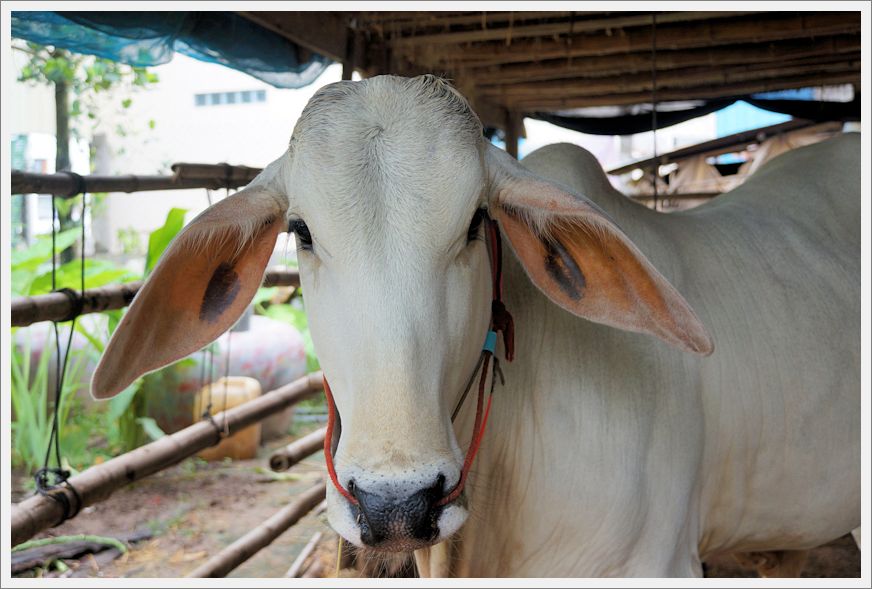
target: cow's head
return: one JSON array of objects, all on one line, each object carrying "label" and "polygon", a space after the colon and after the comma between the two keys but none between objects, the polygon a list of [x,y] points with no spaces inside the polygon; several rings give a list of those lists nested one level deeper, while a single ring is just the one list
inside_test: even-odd
[{"label": "cow's head", "polygon": [[463,497],[444,506],[438,503],[457,483],[464,455],[452,428],[450,412],[478,360],[490,319],[491,277],[482,223],[485,211],[498,222],[532,281],[557,304],[579,316],[629,330],[653,334],[687,351],[710,353],[711,341],[688,305],[623,234],[591,201],[527,173],[518,163],[483,140],[480,123],[463,98],[442,81],[431,76],[408,79],[384,76],[363,81],[335,83],[320,90],[301,115],[287,152],[245,189],[200,214],[174,241],[116,331],[95,374],[92,389],[97,398],[115,395],[137,376],[198,350],[233,324],[254,295],[278,234],[288,228],[296,234],[301,278],[312,335],[341,419],[341,435],[334,450],[337,478],[359,501],[361,512],[329,486],[329,517],[334,528],[350,541],[387,550],[407,550],[435,543],[454,533],[468,516]]}]

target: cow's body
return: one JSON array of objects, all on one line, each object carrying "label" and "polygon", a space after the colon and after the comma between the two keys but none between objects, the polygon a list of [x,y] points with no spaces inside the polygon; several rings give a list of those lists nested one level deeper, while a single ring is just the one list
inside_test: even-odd
[{"label": "cow's body", "polygon": [[[638,206],[612,190],[593,157],[572,145],[547,146],[522,162],[538,175],[563,183],[601,206],[691,303],[714,338],[715,353],[705,359],[680,353],[646,336],[616,330],[575,317],[551,303],[527,278],[513,255],[506,258],[506,299],[516,321],[516,362],[503,365],[507,385],[497,389],[489,429],[472,483],[470,519],[452,550],[452,574],[483,576],[692,576],[701,574],[700,560],[716,552],[807,549],[834,539],[859,525],[859,313],[859,145],[857,136],[847,136],[779,157],[736,190],[692,211],[663,215]],[[468,423],[457,439],[469,440]]]},{"label": "cow's body", "polygon": [[[779,157],[740,188],[695,211],[664,215],[641,208],[612,190],[592,156],[577,148],[554,145],[524,160],[532,174],[484,139],[479,121],[461,95],[434,76],[380,77],[326,86],[311,99],[295,128],[289,149],[244,190],[203,212],[173,241],[116,330],[92,381],[96,397],[116,395],[140,375],[199,349],[232,325],[254,296],[280,231],[294,230],[309,325],[340,421],[334,432],[327,516],[335,530],[355,545],[393,552],[416,550],[422,574],[499,576],[700,575],[700,558],[719,551],[798,550],[818,545],[856,528],[859,522],[859,203],[857,138],[846,137]],[[497,255],[493,219],[505,238],[505,301],[516,323],[516,361],[502,366],[508,383],[498,389],[481,451],[465,488],[474,407],[469,403],[452,426],[452,410],[479,358],[489,328],[508,324],[494,307],[490,258]]]}]

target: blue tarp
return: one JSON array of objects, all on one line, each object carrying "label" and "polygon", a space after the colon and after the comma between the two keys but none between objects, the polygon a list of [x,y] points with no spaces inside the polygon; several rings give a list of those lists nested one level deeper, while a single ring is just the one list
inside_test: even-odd
[{"label": "blue tarp", "polygon": [[68,12],[16,11],[12,13],[12,36],[41,44],[63,48],[78,53],[94,55],[135,66],[152,66],[170,62],[175,51],[203,61],[220,64],[244,72],[278,88],[298,88],[312,83],[332,61],[327,58],[307,51],[281,36],[231,12]]}]

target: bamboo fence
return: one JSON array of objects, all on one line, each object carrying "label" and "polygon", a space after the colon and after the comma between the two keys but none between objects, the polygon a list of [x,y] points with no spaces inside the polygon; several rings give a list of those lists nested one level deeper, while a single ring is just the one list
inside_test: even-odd
[{"label": "bamboo fence", "polygon": [[[205,448],[215,445],[221,440],[220,431],[225,428],[229,435],[313,395],[322,390],[322,374],[313,373],[236,407],[215,415],[212,421],[205,420],[101,464],[87,469],[69,480],[81,498],[79,510],[106,499],[115,490],[173,465]],[[36,495],[16,504],[12,509],[11,532],[13,546],[25,541],[42,531],[60,523],[65,514],[60,502],[49,497]],[[77,506],[76,496],[69,488],[62,486],[53,492],[66,494],[69,505]]]},{"label": "bamboo fence", "polygon": [[248,184],[262,170],[245,166],[235,166],[227,164],[201,164],[177,163],[172,165],[173,175],[124,175],[118,176],[96,175],[80,175],[63,172],[48,174],[29,173],[17,170],[12,171],[12,194],[51,194],[65,198],[71,198],[83,192],[135,192],[180,189],[207,188],[205,189],[237,188]]},{"label": "bamboo fence", "polygon": [[[42,321],[63,321],[71,319],[80,300],[82,306],[80,312],[74,314],[79,315],[124,308],[129,305],[142,285],[140,281],[85,290],[84,295],[77,293],[70,295],[58,292],[28,297],[15,297],[11,303],[11,326],[25,326]],[[300,286],[299,274],[296,269],[276,268],[269,268],[264,277],[263,286]]]}]

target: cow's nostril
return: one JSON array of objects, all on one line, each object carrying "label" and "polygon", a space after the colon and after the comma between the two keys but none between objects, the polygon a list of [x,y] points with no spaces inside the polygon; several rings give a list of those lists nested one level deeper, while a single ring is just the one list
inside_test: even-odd
[{"label": "cow's nostril", "polygon": [[358,505],[352,506],[355,519],[360,531],[362,543],[375,547],[385,547],[394,546],[409,549],[413,546],[422,546],[434,540],[439,534],[438,520],[444,508],[436,503],[444,496],[446,479],[445,475],[439,474],[431,485],[404,497],[397,497],[392,489],[372,487],[364,488],[358,487],[350,480],[348,486],[349,492],[359,501]]}]

